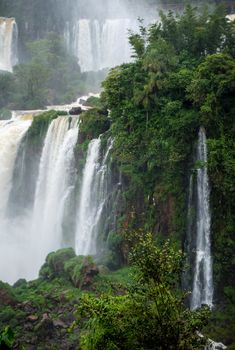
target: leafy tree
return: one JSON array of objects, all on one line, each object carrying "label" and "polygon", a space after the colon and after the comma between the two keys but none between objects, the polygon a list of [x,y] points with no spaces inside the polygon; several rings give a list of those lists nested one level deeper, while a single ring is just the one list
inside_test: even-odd
[{"label": "leafy tree", "polygon": [[168,241],[161,247],[156,246],[151,234],[144,235],[139,232],[131,241],[138,239],[131,252],[130,259],[135,268],[135,285],[131,285],[127,292],[120,296],[108,295],[103,295],[99,298],[86,294],[82,295],[78,310],[78,314],[84,326],[81,335],[80,345],[82,350],[117,349],[182,349],[199,349],[202,343],[197,334],[207,321],[208,315],[208,308],[197,311],[190,311],[184,306],[183,297],[176,288],[181,266],[182,253],[173,249]]}]

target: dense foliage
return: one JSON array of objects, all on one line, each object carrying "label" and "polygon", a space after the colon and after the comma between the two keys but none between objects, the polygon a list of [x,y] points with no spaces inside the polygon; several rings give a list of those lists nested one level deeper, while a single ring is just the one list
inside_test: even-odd
[{"label": "dense foliage", "polygon": [[[93,108],[81,115],[80,136],[75,152],[77,158],[86,151],[89,140],[106,131],[115,139],[113,157],[122,175],[123,194],[121,200],[121,215],[119,222],[119,232],[113,234],[115,243],[125,260],[129,246],[129,238],[117,235],[121,232],[127,232],[140,227],[159,235],[159,239],[169,235],[179,244],[184,242],[187,217],[187,190],[190,176],[200,164],[195,164],[195,146],[200,126],[205,126],[208,143],[208,167],[210,178],[211,193],[213,261],[215,286],[215,307],[211,324],[206,331],[218,341],[234,346],[235,285],[234,272],[235,262],[234,215],[234,180],[235,160],[234,156],[235,70],[235,25],[227,20],[223,8],[218,8],[211,14],[205,9],[201,15],[189,5],[181,16],[161,14],[161,23],[152,24],[148,30],[140,22],[140,33],[129,33],[133,52],[133,62],[112,69],[103,84],[104,91],[101,100],[92,99]],[[181,270],[181,254],[170,247],[167,243],[160,248],[155,245],[151,236],[142,237],[138,230],[139,243],[132,251],[131,260],[135,267],[133,283],[127,288],[115,288],[116,293],[102,294],[100,298],[84,294],[79,301],[79,317],[84,327],[81,338],[81,349],[200,349],[199,339],[196,334],[206,322],[207,310],[192,312],[185,308],[183,296],[179,291],[179,274]],[[15,68],[14,74],[4,74],[0,76],[0,107],[35,108],[49,103],[70,101],[79,92],[83,91],[80,82],[81,74],[74,59],[67,55],[59,39],[52,36],[29,45],[30,57],[28,62]],[[40,273],[41,280],[27,284],[25,280],[17,290],[22,302],[28,297],[37,307],[29,309],[41,319],[46,309],[39,310],[45,304],[52,314],[56,310],[56,317],[67,312],[65,308],[56,308],[56,302],[64,303],[72,311],[80,293],[83,258],[73,256],[65,263],[59,260],[57,253],[50,254]],[[33,147],[41,147],[40,131],[45,132],[51,120],[57,116],[55,111],[41,116],[33,123],[29,133]],[[1,310],[2,326],[11,321],[15,311],[12,306],[4,306]],[[28,310],[22,305],[23,311],[16,317],[21,323],[17,331],[21,331]],[[38,337],[43,344],[41,332]],[[4,109],[3,117],[8,113]],[[42,298],[36,291],[42,292]],[[76,333],[75,342],[79,339]]]},{"label": "dense foliage", "polygon": [[[187,191],[190,175],[199,165],[194,162],[195,146],[201,124],[206,128],[209,152],[208,163],[211,189],[212,229],[212,237],[216,299],[222,301],[221,307],[228,309],[232,299],[225,290],[229,290],[233,295],[235,286],[234,273],[234,218],[232,214],[234,210],[233,197],[234,189],[234,119],[235,81],[234,70],[235,24],[226,20],[223,8],[219,7],[211,15],[206,9],[199,16],[193,7],[188,6],[180,17],[173,14],[161,14],[161,23],[154,24],[147,30],[140,22],[140,34],[131,33],[130,40],[133,51],[134,62],[113,68],[103,84],[104,90],[102,98],[109,110],[112,122],[111,133],[115,137],[114,156],[121,169],[126,190],[124,194],[127,206],[122,221],[123,229],[142,227],[164,235],[172,234],[178,241],[184,242],[187,213]],[[230,337],[230,342],[234,342],[234,338]]]},{"label": "dense foliage", "polygon": [[81,335],[80,347],[85,350],[138,349],[199,349],[201,344],[197,332],[207,322],[208,310],[190,311],[184,306],[182,295],[176,293],[176,286],[180,272],[181,252],[172,249],[168,242],[161,247],[156,247],[151,234],[142,235],[139,231],[136,237],[138,242],[132,250],[130,260],[136,268],[134,275],[134,282],[123,295],[116,296],[111,294],[103,295],[99,298],[84,294],[78,308],[78,314],[81,321],[85,316],[85,326]]}]

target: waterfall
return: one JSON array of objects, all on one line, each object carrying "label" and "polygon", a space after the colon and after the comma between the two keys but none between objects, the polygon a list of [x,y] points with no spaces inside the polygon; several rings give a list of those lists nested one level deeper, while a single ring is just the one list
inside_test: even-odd
[{"label": "waterfall", "polygon": [[90,141],[88,149],[86,163],[84,168],[80,196],[77,218],[76,237],[76,250],[77,254],[86,255],[93,255],[97,254],[97,238],[100,232],[104,227],[103,222],[105,221],[104,217],[105,215],[104,211],[108,196],[107,182],[108,158],[113,144],[113,140],[109,139],[103,160],[100,160],[101,138]]},{"label": "waterfall", "polygon": [[18,228],[21,229],[20,222],[15,225],[10,225],[7,219],[6,214],[10,192],[13,185],[13,173],[18,150],[20,143],[28,129],[32,121],[23,117],[16,118],[12,117],[12,119],[7,121],[0,121],[0,193],[1,193],[0,210],[0,279],[13,281],[17,275],[17,268],[18,268],[16,256],[18,254],[23,254],[20,250],[21,247],[20,242],[22,240],[16,238],[13,231]]},{"label": "waterfall", "polygon": [[211,221],[209,199],[210,192],[209,189],[209,182],[207,168],[207,151],[206,136],[204,128],[200,128],[197,149],[197,161],[199,162],[199,166],[197,170],[197,217],[196,228],[197,232],[196,239],[196,256],[194,273],[193,288],[191,300],[191,308],[194,309],[199,308],[202,304],[206,304],[212,307],[213,297],[212,265],[210,233],[211,227]]},{"label": "waterfall", "polygon": [[76,51],[78,59],[79,64],[82,70],[87,71],[95,70],[94,69],[93,57],[92,48],[92,39],[90,21],[87,19],[83,19],[79,20],[77,25],[76,42],[75,40],[76,46]]},{"label": "waterfall", "polygon": [[[65,214],[70,204],[72,194],[75,188],[76,179],[75,166],[74,148],[76,144],[78,135],[78,118],[74,117],[62,116],[52,121],[48,129],[45,139],[40,161],[38,178],[36,183],[36,187],[34,201],[28,209],[19,215],[8,217],[6,213],[8,199],[11,187],[15,185],[11,183],[12,177],[16,163],[17,152],[20,148],[20,143],[30,124],[30,121],[15,120],[6,122],[6,121],[0,123],[0,140],[1,144],[0,151],[0,188],[2,194],[1,203],[0,230],[0,279],[11,283],[16,281],[19,278],[24,278],[31,279],[36,277],[41,266],[44,261],[47,254],[51,251],[62,247],[64,243],[64,235],[69,234],[64,232]],[[24,157],[22,157],[22,167],[24,167]],[[27,169],[22,173],[27,174]],[[26,180],[23,184],[27,184]],[[23,189],[27,192],[27,188]]]},{"label": "waterfall", "polygon": [[107,140],[107,145],[101,135],[98,139],[90,140],[84,167],[81,171],[81,183],[78,179],[75,155],[75,147],[77,143],[79,130],[79,117],[60,116],[52,120],[45,135],[39,140],[39,144],[31,144],[32,140],[26,135],[31,122],[30,114],[15,117],[8,121],[0,121],[0,189],[1,193],[0,212],[0,279],[12,283],[19,278],[31,279],[37,277],[38,272],[48,253],[63,247],[73,246],[78,254],[100,255],[110,232],[115,228],[115,202],[119,179],[111,167],[110,159],[113,142],[111,138]]},{"label": "waterfall", "polygon": [[38,180],[36,187],[36,192],[32,218],[32,234],[33,238],[32,245],[37,247],[38,264],[37,268],[38,270],[46,256],[50,251],[58,249],[62,246],[63,236],[64,211],[75,185],[75,169],[74,148],[77,141],[78,133],[78,118],[73,118],[71,122],[67,116],[61,116],[51,122],[45,140],[40,163]]},{"label": "waterfall", "polygon": [[122,63],[129,62],[131,57],[131,49],[128,40],[128,29],[132,29],[132,30],[136,29],[136,23],[128,19],[109,19],[105,21],[102,29],[101,50],[101,58],[102,56],[101,63],[99,69],[116,66]]},{"label": "waterfall", "polygon": [[0,17],[0,70],[12,72],[12,69],[15,64],[17,64],[17,40],[18,36],[17,25],[14,18],[8,18]]},{"label": "waterfall", "polygon": [[16,119],[12,118],[11,120],[4,121],[0,121],[0,165],[0,191],[1,195],[0,208],[0,218],[4,217],[7,206],[9,196],[12,184],[12,179],[14,168],[15,161],[18,149],[20,142],[32,122],[23,118]]},{"label": "waterfall", "polygon": [[131,49],[128,40],[128,29],[135,30],[138,28],[136,21],[125,18],[121,19],[107,19],[103,21],[87,19],[80,19],[73,25],[66,24],[64,36],[68,45],[68,49],[72,51],[77,58],[82,71],[97,71],[106,68],[110,68],[131,60]]}]

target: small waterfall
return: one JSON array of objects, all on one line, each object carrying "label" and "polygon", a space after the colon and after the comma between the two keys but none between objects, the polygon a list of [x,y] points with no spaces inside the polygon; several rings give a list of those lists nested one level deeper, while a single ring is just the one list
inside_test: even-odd
[{"label": "small waterfall", "polygon": [[18,34],[17,25],[14,18],[8,18],[0,17],[0,70],[12,72],[13,66],[18,63],[17,62],[17,44]]},{"label": "small waterfall", "polygon": [[202,304],[206,304],[212,307],[213,297],[212,265],[210,233],[211,227],[211,221],[209,199],[210,192],[209,189],[209,182],[207,168],[207,151],[206,136],[204,128],[200,128],[197,149],[197,161],[200,163],[197,172],[197,220],[196,227],[197,231],[196,244],[196,257],[194,273],[193,288],[191,300],[191,308],[194,309],[201,307]]},{"label": "small waterfall", "polygon": [[128,40],[128,29],[136,30],[138,26],[135,20],[127,19],[123,19],[107,19],[103,21],[86,19],[80,19],[73,25],[66,24],[64,36],[66,40],[68,47],[78,59],[82,71],[97,71],[106,68],[110,68],[131,60],[131,49]]},{"label": "small waterfall", "polygon": [[102,161],[100,161],[101,155],[100,156],[101,138],[90,141],[86,162],[83,173],[83,176],[80,194],[80,198],[77,217],[76,240],[76,253],[82,255],[93,255],[97,254],[97,238],[101,230],[104,229],[105,215],[104,211],[106,202],[108,197],[107,178],[108,165],[107,162],[114,142],[109,138],[106,151]]}]

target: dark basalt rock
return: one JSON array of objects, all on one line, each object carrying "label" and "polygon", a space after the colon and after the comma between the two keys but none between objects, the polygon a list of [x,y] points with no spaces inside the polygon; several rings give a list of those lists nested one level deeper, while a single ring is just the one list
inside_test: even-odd
[{"label": "dark basalt rock", "polygon": [[80,115],[83,111],[83,109],[79,106],[77,107],[73,107],[69,110],[69,114],[72,115]]}]

